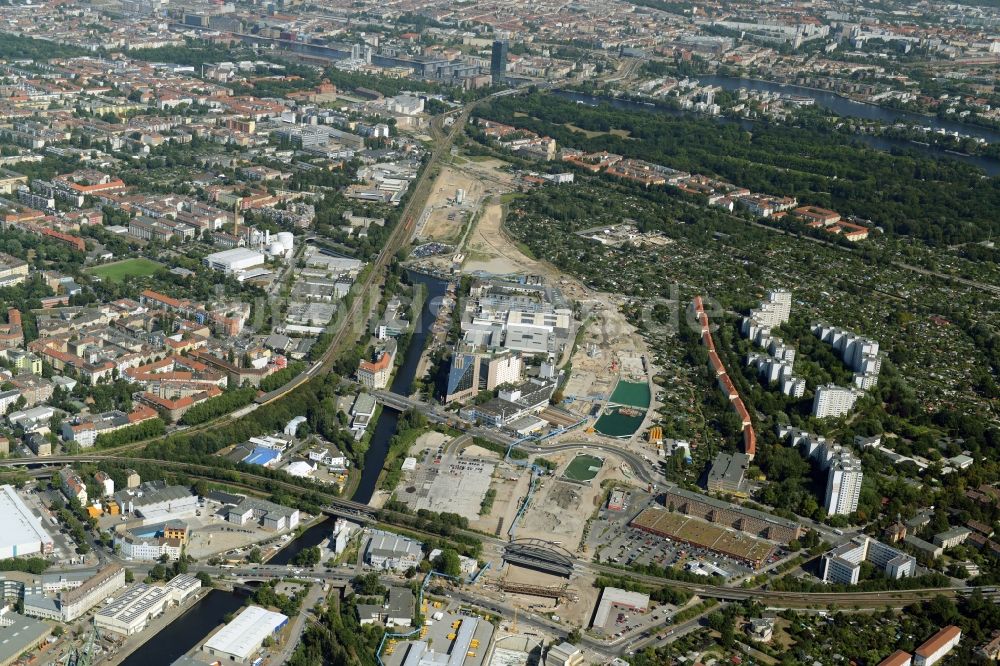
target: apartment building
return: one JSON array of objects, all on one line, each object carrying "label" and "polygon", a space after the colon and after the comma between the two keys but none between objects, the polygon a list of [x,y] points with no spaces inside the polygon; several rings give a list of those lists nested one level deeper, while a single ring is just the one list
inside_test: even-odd
[{"label": "apartment building", "polygon": [[942,629],[915,650],[913,662],[913,666],[932,666],[940,661],[961,641],[961,629],[953,624]]},{"label": "apartment building", "polygon": [[914,557],[864,535],[862,535],[824,554],[822,581],[827,582],[854,585],[859,582],[861,563],[867,561],[883,571],[887,577],[894,580],[913,576],[916,569],[916,561]]},{"label": "apartment building", "polygon": [[374,361],[368,360],[360,360],[356,374],[358,382],[370,389],[384,389],[388,384],[394,364],[397,346],[394,340],[390,338],[385,341],[383,350],[379,352]]},{"label": "apartment building", "polygon": [[863,391],[855,387],[842,387],[832,383],[816,388],[811,415],[817,418],[838,417],[849,413],[853,408],[858,398],[863,395]]},{"label": "apartment building", "polygon": [[850,450],[827,439],[802,430],[780,425],[777,430],[779,438],[787,438],[792,446],[798,446],[807,457],[816,461],[827,474],[827,480],[824,498],[824,507],[829,515],[847,515],[857,510],[863,478],[863,472],[860,461]]},{"label": "apartment building", "polygon": [[136,405],[131,412],[127,413],[117,410],[77,418],[62,424],[62,436],[64,440],[76,442],[83,448],[93,447],[100,435],[109,433],[154,419],[158,418],[158,413],[151,407],[144,405]]},{"label": "apartment building", "polygon": [[849,451],[842,449],[836,453],[829,463],[824,503],[828,515],[849,515],[857,510],[863,478],[863,473],[860,461]]},{"label": "apartment building", "polygon": [[60,487],[64,495],[69,499],[77,499],[81,505],[86,505],[88,501],[87,487],[80,476],[70,467],[66,466],[59,470]]}]

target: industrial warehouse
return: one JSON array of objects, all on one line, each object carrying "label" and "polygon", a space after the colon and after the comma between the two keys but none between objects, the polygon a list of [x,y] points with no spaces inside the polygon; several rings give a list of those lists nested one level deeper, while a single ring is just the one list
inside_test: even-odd
[{"label": "industrial warehouse", "polygon": [[17,494],[16,490],[11,485],[2,485],[0,489],[0,559],[37,554],[49,554],[53,548],[53,540],[43,527],[41,519],[34,515]]},{"label": "industrial warehouse", "polygon": [[203,652],[226,661],[245,663],[250,662],[260,649],[265,640],[281,630],[287,623],[289,618],[281,613],[273,612],[257,606],[247,606],[235,618],[207,640],[203,647]]},{"label": "industrial warehouse", "polygon": [[134,586],[98,612],[95,618],[95,625],[102,630],[112,632],[123,637],[135,634],[143,630],[152,619],[162,614],[170,605],[183,603],[196,593],[201,586],[199,579],[185,574],[180,574],[161,586],[148,585],[141,583]]}]

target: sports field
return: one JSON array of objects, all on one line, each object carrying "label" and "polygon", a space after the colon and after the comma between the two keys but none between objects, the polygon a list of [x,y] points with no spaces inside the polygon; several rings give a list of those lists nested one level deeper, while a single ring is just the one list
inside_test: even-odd
[{"label": "sports field", "polygon": [[597,457],[584,454],[578,454],[569,464],[563,473],[564,477],[570,480],[577,481],[589,481],[595,478],[603,465],[603,459]]},{"label": "sports field", "polygon": [[112,282],[119,282],[129,277],[142,277],[152,275],[164,265],[146,258],[133,258],[99,266],[89,269],[89,273],[104,280]]},{"label": "sports field", "polygon": [[609,401],[610,404],[614,404],[625,405],[644,409],[649,407],[651,400],[650,386],[646,383],[619,381]]}]

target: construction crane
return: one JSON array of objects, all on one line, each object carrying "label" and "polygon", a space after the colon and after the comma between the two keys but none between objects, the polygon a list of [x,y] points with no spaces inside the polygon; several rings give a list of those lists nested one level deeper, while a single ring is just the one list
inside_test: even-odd
[{"label": "construction crane", "polygon": [[92,666],[93,660],[93,652],[95,644],[99,636],[95,623],[92,619],[91,625],[91,629],[82,648],[77,650],[73,650],[66,658],[64,662],[65,666]]}]

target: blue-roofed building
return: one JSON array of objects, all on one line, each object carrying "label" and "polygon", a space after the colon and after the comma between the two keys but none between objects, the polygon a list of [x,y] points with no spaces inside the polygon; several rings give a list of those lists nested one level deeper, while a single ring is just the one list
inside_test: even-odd
[{"label": "blue-roofed building", "polygon": [[258,465],[266,467],[270,467],[276,464],[281,458],[281,452],[271,448],[257,446],[254,449],[251,454],[245,457],[242,461],[248,464]]}]

